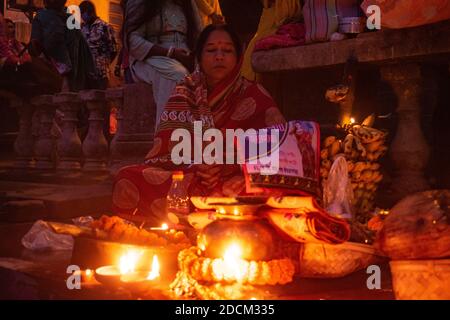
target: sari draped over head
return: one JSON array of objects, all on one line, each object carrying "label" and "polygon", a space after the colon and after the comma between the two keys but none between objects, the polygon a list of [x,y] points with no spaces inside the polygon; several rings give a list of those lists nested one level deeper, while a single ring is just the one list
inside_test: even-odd
[{"label": "sari draped over head", "polygon": [[198,71],[186,77],[184,81],[177,85],[165,108],[162,112],[152,148],[147,155],[145,164],[126,167],[121,169],[116,176],[113,193],[113,209],[118,213],[128,214],[133,213],[155,217],[156,221],[166,220],[165,211],[165,200],[171,184],[172,170],[184,170],[184,183],[190,195],[217,196],[233,196],[245,194],[245,180],[239,165],[223,165],[220,182],[213,188],[209,189],[200,184],[200,180],[196,175],[196,166],[184,165],[175,165],[171,157],[172,148],[180,141],[171,141],[172,133],[177,129],[186,129],[193,138],[194,122],[201,121],[203,130],[211,128],[219,129],[223,134],[225,147],[225,129],[258,129],[286,122],[284,118],[270,95],[261,85],[247,80],[239,75],[241,63],[239,63],[226,79],[221,81],[214,89],[209,92],[204,75]]}]

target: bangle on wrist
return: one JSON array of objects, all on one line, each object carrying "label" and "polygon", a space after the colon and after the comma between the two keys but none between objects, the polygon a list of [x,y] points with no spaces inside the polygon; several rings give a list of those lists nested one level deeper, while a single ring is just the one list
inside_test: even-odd
[{"label": "bangle on wrist", "polygon": [[175,48],[172,46],[168,49],[166,56],[170,58],[172,58],[173,53]]}]

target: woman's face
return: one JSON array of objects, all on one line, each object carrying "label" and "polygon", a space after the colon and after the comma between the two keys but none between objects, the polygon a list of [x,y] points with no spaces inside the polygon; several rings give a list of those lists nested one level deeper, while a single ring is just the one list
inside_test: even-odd
[{"label": "woman's face", "polygon": [[230,36],[226,31],[220,30],[216,30],[210,34],[202,51],[200,65],[205,74],[209,86],[213,87],[222,80],[227,77],[236,65],[237,63],[237,54],[232,40]]}]

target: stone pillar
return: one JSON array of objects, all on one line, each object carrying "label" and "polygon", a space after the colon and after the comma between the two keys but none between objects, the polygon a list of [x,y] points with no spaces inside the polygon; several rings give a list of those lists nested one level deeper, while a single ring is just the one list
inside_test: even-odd
[{"label": "stone pillar", "polygon": [[90,171],[101,171],[106,170],[106,162],[108,155],[108,144],[103,133],[103,127],[104,119],[103,114],[106,107],[106,93],[102,90],[86,90],[81,92],[80,93],[80,97],[86,104],[89,111],[89,126],[88,133],[83,143],[83,151],[85,158],[85,162],[83,170]]},{"label": "stone pillar", "polygon": [[53,102],[53,95],[42,95],[34,98],[31,102],[36,108],[36,110],[39,114],[39,132],[37,140],[34,146],[34,153],[36,161],[35,167],[39,169],[53,169],[55,165],[53,157],[56,147],[55,138],[51,132],[54,120],[55,112],[55,106]]},{"label": "stone pillar", "polygon": [[392,200],[399,200],[409,194],[429,189],[429,185],[423,174],[428,163],[430,151],[429,147],[425,139],[421,125],[421,116],[422,76],[420,64],[411,63],[409,64],[390,65],[381,68],[381,74],[384,80],[388,82],[394,91],[398,102],[397,107],[398,121],[397,128],[394,139],[390,147],[390,157],[393,162],[395,170],[392,185]]},{"label": "stone pillar", "polygon": [[19,168],[30,168],[34,167],[33,152],[34,138],[32,134],[32,120],[35,108],[29,103],[21,99],[16,99],[12,101],[12,106],[16,107],[19,117],[19,130],[18,135],[14,143],[14,149],[16,156],[15,166]]},{"label": "stone pillar", "polygon": [[79,170],[81,167],[82,150],[80,138],[77,131],[77,125],[78,121],[77,114],[82,103],[77,93],[69,92],[65,92],[56,95],[54,98],[54,103],[59,106],[59,108],[63,113],[62,128],[62,135],[58,143],[58,152],[60,159],[58,166],[58,169],[65,170]]},{"label": "stone pillar", "polygon": [[120,157],[120,153],[118,149],[118,142],[119,138],[123,133],[123,88],[111,88],[106,91],[106,100],[111,102],[117,109],[116,117],[117,121],[117,126],[115,135],[110,144],[110,164],[111,168],[115,166],[120,163],[121,158]]},{"label": "stone pillar", "polygon": [[152,147],[155,128],[155,124],[156,106],[153,97],[152,90],[152,86],[145,83],[136,83],[124,85],[123,92],[123,103],[120,122],[120,131],[116,135],[113,147],[113,152],[115,159],[119,159],[111,169],[112,175],[118,167],[128,165],[142,163],[146,155]]}]

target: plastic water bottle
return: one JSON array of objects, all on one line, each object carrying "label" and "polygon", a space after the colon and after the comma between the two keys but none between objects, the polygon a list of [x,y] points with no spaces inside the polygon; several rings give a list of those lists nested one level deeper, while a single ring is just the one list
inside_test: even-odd
[{"label": "plastic water bottle", "polygon": [[166,206],[167,212],[167,216],[170,221],[175,224],[182,223],[187,223],[187,217],[190,212],[190,208],[189,199],[188,193],[183,182],[184,175],[182,171],[177,171],[172,174],[172,182],[171,186],[167,195],[167,202]]}]

